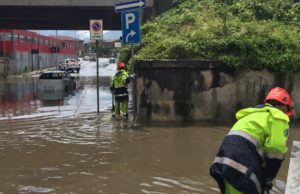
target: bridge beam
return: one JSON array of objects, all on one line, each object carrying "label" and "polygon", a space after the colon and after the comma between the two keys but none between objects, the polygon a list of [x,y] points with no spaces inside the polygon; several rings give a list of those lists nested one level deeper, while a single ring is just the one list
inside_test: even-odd
[{"label": "bridge beam", "polygon": [[121,28],[120,14],[114,13],[114,7],[82,7],[78,6],[70,7],[62,6],[58,7],[54,6],[0,6],[0,28],[13,29],[62,29],[69,30],[67,29],[88,30],[89,28],[89,19],[103,19],[104,27],[105,30],[120,30]]},{"label": "bridge beam", "polygon": [[[58,1],[48,0],[15,0],[13,1],[0,1],[0,29],[42,29],[75,30],[89,30],[89,20],[94,19],[102,19],[104,24],[104,30],[121,30],[121,18],[120,13],[115,13],[114,8],[115,4],[130,1],[132,0],[62,0]],[[155,0],[146,0],[146,8],[141,11],[142,13],[142,21],[149,20],[152,15],[146,14],[144,15],[143,13],[153,13],[152,9]]]}]

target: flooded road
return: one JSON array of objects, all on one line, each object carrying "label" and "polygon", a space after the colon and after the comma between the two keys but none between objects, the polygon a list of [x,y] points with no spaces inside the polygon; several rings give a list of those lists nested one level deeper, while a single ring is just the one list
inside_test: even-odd
[{"label": "flooded road", "polygon": [[[97,109],[96,70],[96,62],[82,62],[80,74],[70,74],[75,77],[77,85],[76,90],[67,92],[61,91],[54,91],[50,93],[46,93],[37,91],[37,85],[38,75],[34,76],[11,76],[4,80],[0,80],[0,119],[13,118],[18,118],[42,116],[52,116],[56,117],[67,116],[71,116],[80,113],[96,111]],[[111,107],[111,94],[109,90],[110,79],[114,72],[116,72],[116,64],[111,64],[107,65],[108,59],[102,59],[100,62],[99,75],[100,73],[100,111],[108,111]]]},{"label": "flooded road", "polygon": [[[193,123],[187,124],[171,123],[166,126],[159,124],[152,126],[132,128],[132,117],[127,120],[119,120],[113,121],[109,112],[110,96],[107,86],[101,86],[100,99],[102,113],[98,116],[96,112],[95,102],[96,90],[93,75],[84,75],[84,69],[80,74],[78,89],[71,95],[64,98],[60,106],[44,105],[41,99],[30,99],[30,103],[23,104],[19,101],[9,109],[2,107],[0,125],[0,194],[33,193],[70,194],[138,194],[142,193],[151,194],[194,194],[200,193],[210,194],[219,193],[216,184],[209,175],[208,168],[224,136],[228,131],[229,126],[206,123]],[[288,168],[288,156],[276,179],[285,182]],[[291,140],[300,140],[300,129],[298,124],[293,124],[289,145],[291,145]],[[14,99],[23,99],[23,95],[10,95]],[[24,87],[29,87],[30,83],[25,81]]]}]

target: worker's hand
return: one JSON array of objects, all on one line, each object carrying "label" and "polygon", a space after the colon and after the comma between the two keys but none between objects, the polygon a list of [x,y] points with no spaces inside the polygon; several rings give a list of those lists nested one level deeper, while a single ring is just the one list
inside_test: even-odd
[{"label": "worker's hand", "polygon": [[272,181],[272,179],[268,178],[266,178],[265,181],[265,189],[267,193],[270,193],[270,189],[271,190],[273,186]]}]

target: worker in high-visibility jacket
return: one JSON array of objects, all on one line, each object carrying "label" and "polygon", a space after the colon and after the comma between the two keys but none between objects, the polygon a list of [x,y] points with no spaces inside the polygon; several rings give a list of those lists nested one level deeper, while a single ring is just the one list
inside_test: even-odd
[{"label": "worker in high-visibility jacket", "polygon": [[118,65],[118,71],[113,77],[111,83],[110,89],[114,96],[115,101],[114,102],[114,110],[113,117],[117,116],[116,115],[120,116],[120,111],[122,111],[124,117],[128,117],[128,100],[129,100],[127,84],[131,82],[132,76],[129,76],[126,70],[126,67],[124,63],[120,62]]},{"label": "worker in high-visibility jacket", "polygon": [[265,105],[260,105],[253,108],[242,109],[236,113],[237,122],[233,126],[230,131],[225,137],[210,168],[210,174],[217,182],[222,194],[262,194],[269,193],[272,187],[272,180],[275,178],[287,151],[287,143],[289,131],[289,118],[292,114],[292,101],[288,93],[284,88],[276,87],[269,92],[264,101]]}]

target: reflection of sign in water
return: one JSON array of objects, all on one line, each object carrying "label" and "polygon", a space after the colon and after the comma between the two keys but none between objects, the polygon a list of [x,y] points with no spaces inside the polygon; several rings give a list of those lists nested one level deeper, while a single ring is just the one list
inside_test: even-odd
[{"label": "reflection of sign in water", "polygon": [[103,21],[101,20],[90,20],[90,39],[93,40],[102,40],[103,36]]},{"label": "reflection of sign in water", "polygon": [[140,38],[139,15],[139,11],[130,11],[132,12],[128,12],[122,13],[122,18],[121,16],[122,22],[122,43],[125,44],[135,44],[140,42]]}]

